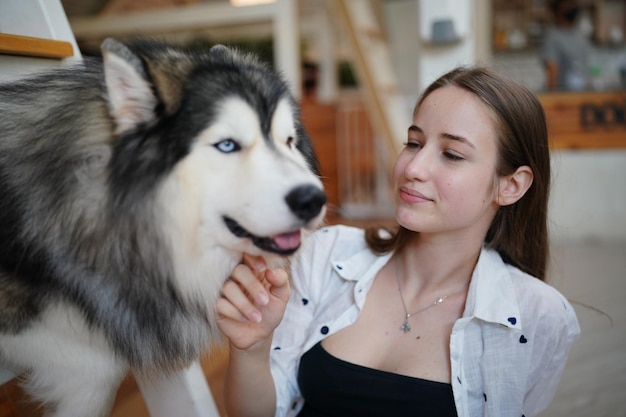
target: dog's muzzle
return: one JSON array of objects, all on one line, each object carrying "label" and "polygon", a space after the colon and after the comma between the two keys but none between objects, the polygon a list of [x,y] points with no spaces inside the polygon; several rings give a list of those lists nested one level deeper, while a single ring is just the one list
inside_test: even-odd
[{"label": "dog's muzzle", "polygon": [[[223,216],[224,222],[230,231],[236,236],[240,238],[250,238],[255,246],[265,251],[276,253],[282,255],[289,255],[295,252],[299,247],[301,243],[301,231],[299,230],[266,237],[262,236],[257,236],[248,231],[232,218],[227,216]],[[286,203],[295,216],[305,225],[319,215],[327,201],[326,195],[323,191],[316,187],[311,185],[305,185],[293,189],[285,198]]]}]

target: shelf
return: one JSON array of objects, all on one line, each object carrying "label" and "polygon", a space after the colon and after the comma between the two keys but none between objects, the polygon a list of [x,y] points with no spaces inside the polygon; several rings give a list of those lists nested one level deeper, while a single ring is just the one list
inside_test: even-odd
[{"label": "shelf", "polygon": [[[492,29],[492,47],[494,51],[500,52],[507,51],[516,52],[520,50],[536,50],[541,43],[542,37],[546,30],[553,22],[552,14],[549,9],[547,0],[530,1],[526,0],[493,0]],[[624,41],[611,39],[611,30],[621,31],[622,37],[626,36],[626,6],[623,0],[579,0],[581,11],[592,31],[590,38],[597,47],[620,47],[624,46]],[[520,40],[521,47],[509,46],[509,37],[513,31]],[[617,33],[616,37],[620,37]]]},{"label": "shelf", "polygon": [[60,59],[73,56],[74,52],[72,44],[68,42],[48,39],[0,33],[0,54],[4,54],[26,56],[47,58]]}]

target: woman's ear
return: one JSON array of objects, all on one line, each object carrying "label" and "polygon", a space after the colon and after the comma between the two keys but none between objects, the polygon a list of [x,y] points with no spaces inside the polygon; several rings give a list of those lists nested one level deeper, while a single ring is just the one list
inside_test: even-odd
[{"label": "woman's ear", "polygon": [[497,201],[500,206],[505,206],[513,204],[523,197],[532,184],[534,176],[530,167],[526,166],[520,166],[514,173],[500,178],[499,181],[499,185]]}]

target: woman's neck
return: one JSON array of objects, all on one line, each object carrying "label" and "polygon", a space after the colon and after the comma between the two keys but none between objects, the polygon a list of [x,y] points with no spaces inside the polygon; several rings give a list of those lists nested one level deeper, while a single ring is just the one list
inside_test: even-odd
[{"label": "woman's neck", "polygon": [[482,248],[482,242],[472,238],[472,241],[456,239],[452,240],[415,233],[415,237],[406,244],[399,253],[402,273],[401,284],[408,292],[412,293],[436,291],[444,291],[448,289],[457,287],[470,279]]}]

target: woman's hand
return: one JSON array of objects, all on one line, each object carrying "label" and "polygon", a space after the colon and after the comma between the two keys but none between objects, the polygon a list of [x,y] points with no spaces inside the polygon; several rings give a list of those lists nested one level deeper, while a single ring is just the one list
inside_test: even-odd
[{"label": "woman's hand", "polygon": [[225,282],[222,291],[222,296],[217,300],[218,326],[234,347],[241,350],[246,350],[254,347],[263,341],[267,342],[282,319],[290,293],[289,281],[287,272],[282,269],[268,269],[263,258],[244,255],[242,264],[237,265],[233,271],[229,280]]}]

